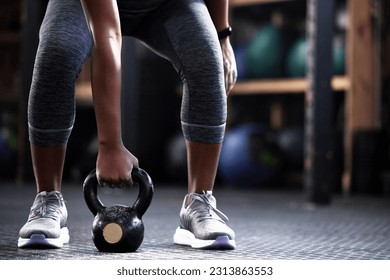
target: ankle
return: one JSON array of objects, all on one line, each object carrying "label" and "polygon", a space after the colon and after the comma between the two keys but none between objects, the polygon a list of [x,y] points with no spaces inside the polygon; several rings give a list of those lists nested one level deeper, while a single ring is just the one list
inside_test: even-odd
[{"label": "ankle", "polygon": [[59,187],[38,187],[37,189],[37,193],[46,192],[48,193],[53,192],[57,192],[61,193],[61,188]]}]

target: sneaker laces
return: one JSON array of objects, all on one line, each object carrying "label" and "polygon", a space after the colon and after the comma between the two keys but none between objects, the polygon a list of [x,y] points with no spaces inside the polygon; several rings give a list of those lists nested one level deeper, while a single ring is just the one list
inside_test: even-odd
[{"label": "sneaker laces", "polygon": [[196,211],[197,214],[196,217],[198,219],[199,223],[206,222],[207,220],[214,219],[224,223],[228,222],[228,217],[219,210],[212,205],[207,197],[205,192],[204,191],[204,195],[195,195],[194,194],[193,199],[200,201],[205,204],[206,207],[198,208]]},{"label": "sneaker laces", "polygon": [[46,196],[41,196],[39,197],[40,201],[33,206],[29,220],[33,220],[45,217],[46,218],[50,218],[54,220],[57,220],[58,216],[61,212],[59,201],[62,200],[55,195],[44,195]]}]

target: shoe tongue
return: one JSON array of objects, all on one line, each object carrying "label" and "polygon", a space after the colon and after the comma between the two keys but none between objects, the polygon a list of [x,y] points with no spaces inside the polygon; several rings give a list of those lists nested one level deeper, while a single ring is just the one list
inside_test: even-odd
[{"label": "shoe tongue", "polygon": [[58,191],[54,191],[46,192],[48,191],[43,191],[39,193],[36,199],[38,199],[46,201],[49,199],[56,199],[56,200],[60,199],[60,194]]},{"label": "shoe tongue", "polygon": [[228,220],[228,217],[216,208],[216,200],[214,196],[212,195],[212,191],[207,191],[202,194],[198,194],[194,193],[192,196],[194,202],[196,200],[203,204],[206,202],[207,202],[212,206],[213,210],[213,212],[217,215],[225,222],[229,221]]},{"label": "shoe tongue", "polygon": [[213,196],[212,195],[212,191],[204,191],[204,195],[207,197]]},{"label": "shoe tongue", "polygon": [[42,191],[38,193],[40,196],[45,196],[56,195],[60,193],[61,192],[59,192],[55,190],[51,191]]},{"label": "shoe tongue", "polygon": [[46,192],[46,193],[48,196],[55,195],[59,194],[60,192],[53,190],[54,191]]},{"label": "shoe tongue", "polygon": [[213,195],[212,196],[212,191],[207,191],[202,194],[194,193],[191,194],[192,201],[193,200],[197,200],[203,203],[206,201],[212,206],[215,208],[216,208],[216,201]]},{"label": "shoe tongue", "polygon": [[38,202],[38,201],[42,201],[46,200],[46,199],[48,195],[49,194],[45,191],[41,191],[43,192],[38,193],[36,197],[35,196],[35,201]]},{"label": "shoe tongue", "polygon": [[214,196],[212,195],[212,191],[206,191],[204,195],[212,206],[215,208],[216,208],[216,200]]}]

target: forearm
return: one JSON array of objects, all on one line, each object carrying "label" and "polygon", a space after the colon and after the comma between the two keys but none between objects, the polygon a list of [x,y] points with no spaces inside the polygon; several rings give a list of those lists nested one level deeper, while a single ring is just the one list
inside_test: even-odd
[{"label": "forearm", "polygon": [[94,39],[94,46],[92,54],[92,87],[99,143],[103,145],[116,145],[121,143],[120,95],[121,89],[121,33],[120,29],[119,16],[116,5],[116,1],[100,0],[82,0],[83,7]]},{"label": "forearm", "polygon": [[229,1],[227,0],[207,0],[207,5],[209,12],[214,24],[217,31],[221,31],[229,26]]},{"label": "forearm", "polygon": [[115,64],[113,60],[106,57],[106,59],[100,57],[106,55],[99,53],[101,51],[95,49],[93,53],[92,72],[92,83],[94,104],[98,133],[99,144],[104,145],[116,145],[121,143],[121,117],[120,94],[120,87],[121,83],[120,78],[120,65]]}]

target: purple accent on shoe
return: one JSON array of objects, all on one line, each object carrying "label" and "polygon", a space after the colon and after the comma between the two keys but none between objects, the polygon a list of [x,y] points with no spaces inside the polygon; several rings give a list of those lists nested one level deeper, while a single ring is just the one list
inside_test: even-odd
[{"label": "purple accent on shoe", "polygon": [[33,234],[30,239],[31,241],[39,243],[45,243],[46,239],[45,235],[43,234]]},{"label": "purple accent on shoe", "polygon": [[25,248],[44,249],[54,248],[58,248],[58,247],[48,241],[44,234],[33,234],[30,238],[28,242],[22,247]]},{"label": "purple accent on shoe", "polygon": [[216,239],[213,243],[208,246],[203,248],[204,249],[215,249],[222,250],[220,249],[230,250],[235,249],[235,247],[232,243],[230,239],[226,236],[220,236],[216,238]]}]

